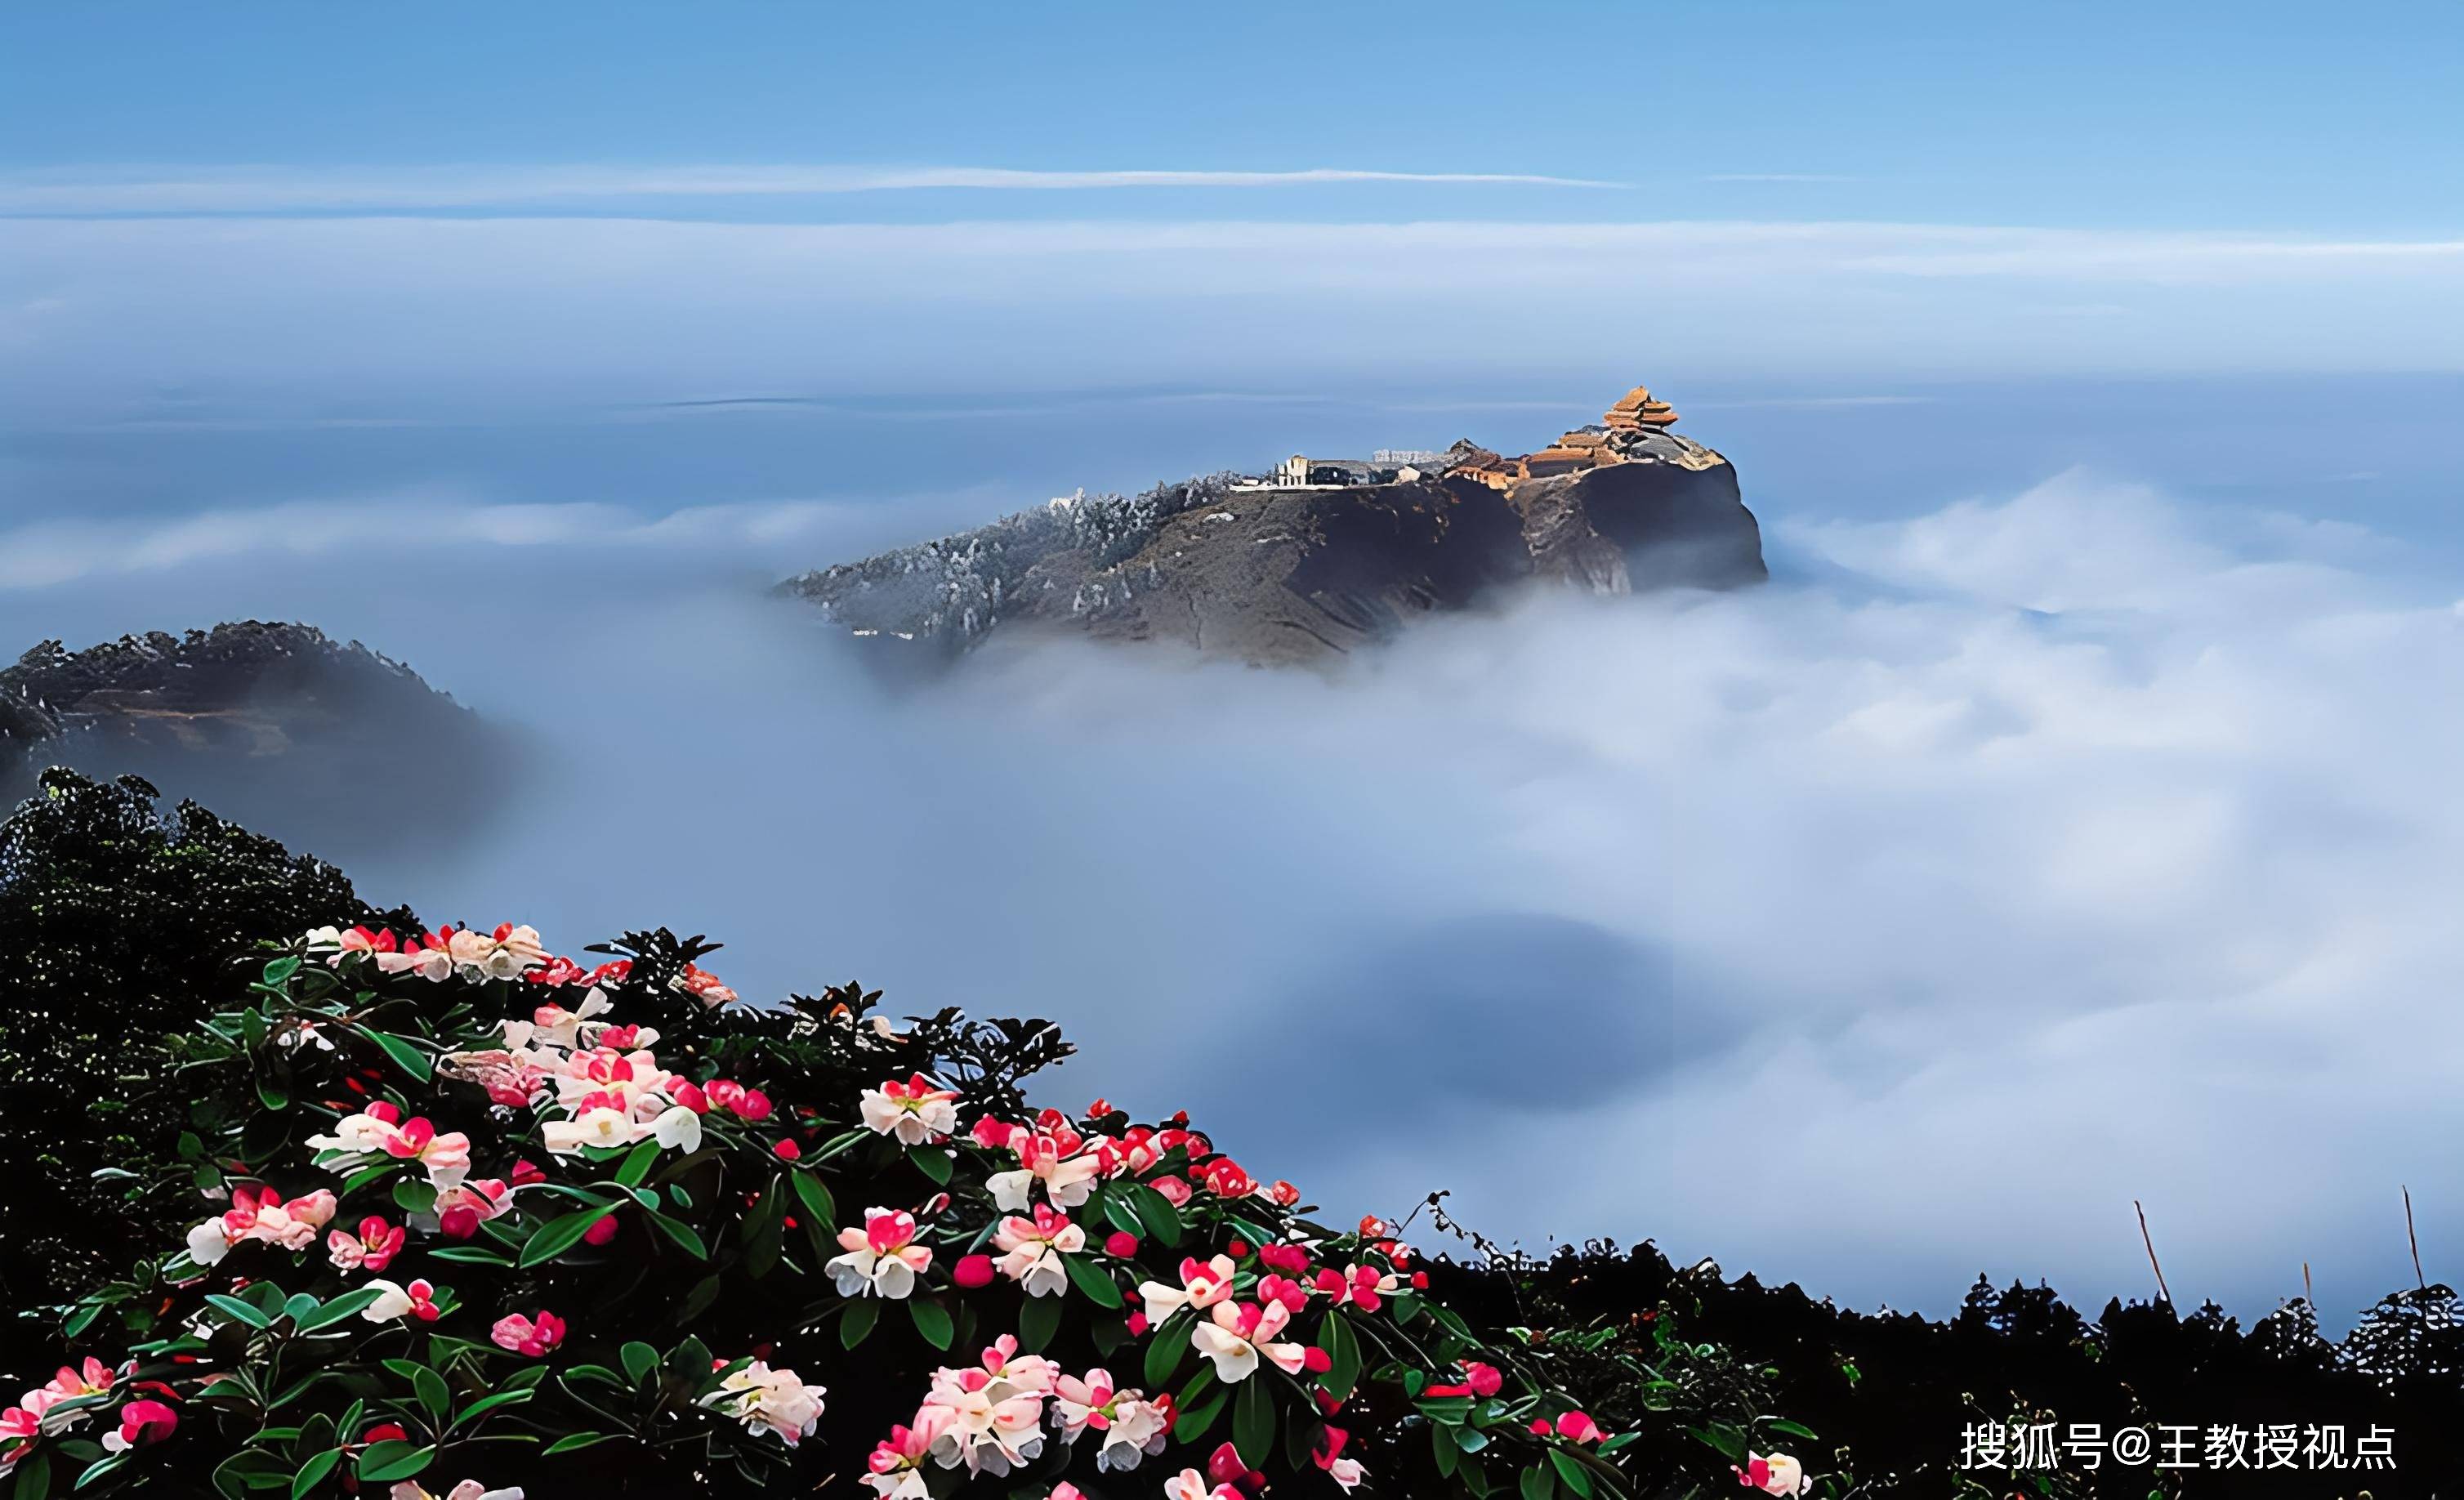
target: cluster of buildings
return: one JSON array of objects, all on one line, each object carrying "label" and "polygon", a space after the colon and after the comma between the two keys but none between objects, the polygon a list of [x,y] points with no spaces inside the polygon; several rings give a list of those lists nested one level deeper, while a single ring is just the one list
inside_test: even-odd
[{"label": "cluster of buildings", "polygon": [[1530,453],[1506,456],[1463,440],[1442,453],[1424,451],[1380,451],[1368,459],[1315,457],[1297,453],[1285,460],[1265,479],[1247,482],[1243,488],[1272,489],[1335,488],[1410,482],[1439,475],[1465,478],[1503,491],[1527,480],[1551,477],[1627,461],[1627,450],[1641,434],[1668,428],[1679,419],[1674,409],[1639,385],[1607,409],[1600,422],[1568,431],[1548,447]]}]

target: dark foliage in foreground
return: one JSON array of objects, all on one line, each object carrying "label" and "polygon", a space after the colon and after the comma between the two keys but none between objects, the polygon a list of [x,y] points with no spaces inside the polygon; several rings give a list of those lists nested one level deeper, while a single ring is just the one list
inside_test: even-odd
[{"label": "dark foliage in foreground", "polygon": [[163,814],[153,786],[132,776],[107,784],[59,767],[42,773],[37,792],[0,826],[0,1156],[22,1180],[0,1199],[0,1284],[11,1309],[60,1300],[155,1247],[198,1209],[193,1195],[153,1194],[131,1201],[121,1184],[92,1175],[128,1160],[167,1157],[180,1115],[159,1107],[173,1084],[161,1068],[163,1038],[198,1023],[244,981],[238,962],[260,938],[299,930],[312,913],[414,925],[409,913],[378,914],[360,901],[341,870],[253,834],[189,802]]},{"label": "dark foliage in foreground", "polygon": [[[1735,1414],[1780,1411],[1811,1432],[1793,1445],[1831,1495],[2399,1495],[2431,1493],[2440,1439],[2464,1427],[2464,1308],[2437,1285],[2387,1296],[2341,1342],[2322,1338],[2309,1304],[2297,1300],[2246,1327],[2211,1305],[2183,1315],[2167,1305],[2113,1303],[2090,1319],[2044,1288],[1977,1286],[1951,1319],[1845,1311],[1797,1289],[1674,1266],[1655,1247],[1592,1244],[1540,1261],[1487,1255],[1433,1268],[1433,1289],[1484,1335],[1509,1328],[1557,1329],[1556,1377],[1607,1427],[1628,1431],[1674,1417],[1723,1448],[1736,1445]],[[146,1106],[169,1097],[157,1048],[244,986],[254,942],[340,917],[416,929],[407,913],[372,914],[341,872],[187,805],[165,816],[143,782],[105,784],[55,771],[0,829],[0,1076],[7,1091],[0,1143],[11,1164],[33,1163],[41,1191],[0,1196],[0,1257],[11,1310],[65,1300],[161,1245],[198,1211],[187,1193],[129,1196],[126,1182],[91,1178],[98,1167],[171,1154],[146,1124]],[[2393,1432],[2394,1471],[2158,1471],[2145,1467],[2019,1474],[1962,1470],[1962,1430],[1990,1422],[2097,1423],[2104,1432],[2170,1423],[2255,1431],[2276,1423]],[[967,1070],[973,1091],[1010,1109],[1023,1076],[1056,1060],[1045,1027],[960,1026],[945,1012],[921,1048]],[[12,1324],[0,1366],[40,1379],[33,1349]]]}]

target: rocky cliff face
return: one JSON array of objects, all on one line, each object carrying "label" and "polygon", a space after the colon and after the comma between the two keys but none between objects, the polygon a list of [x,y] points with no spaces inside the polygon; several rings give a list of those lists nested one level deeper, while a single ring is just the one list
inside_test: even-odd
[{"label": "rocky cliff face", "polygon": [[422,826],[452,821],[422,813],[450,802],[463,817],[501,788],[510,770],[506,746],[473,715],[398,662],[300,625],[240,621],[177,636],[154,631],[71,652],[58,641],[44,641],[0,673],[0,796],[10,804],[29,793],[41,767],[63,762],[94,775],[140,774],[172,796],[192,798],[290,838],[310,827],[324,836],[320,849],[347,849],[364,840],[417,841]]},{"label": "rocky cliff face", "polygon": [[[944,660],[993,635],[1067,631],[1107,640],[1173,642],[1198,651],[1268,665],[1317,662],[1390,638],[1419,615],[1467,607],[1503,587],[1532,580],[1612,593],[1678,586],[1729,588],[1765,578],[1758,528],[1725,457],[1666,429],[1676,414],[1638,386],[1600,424],[1571,431],[1545,450],[1509,459],[1464,442],[1436,463],[1397,466],[1388,482],[1345,485],[1272,483],[1221,474],[1156,488],[1133,498],[1076,496],[957,536],[787,580],[781,591],[817,605],[857,635],[906,657]],[[1350,461],[1294,460],[1286,473],[1322,473]]]}]

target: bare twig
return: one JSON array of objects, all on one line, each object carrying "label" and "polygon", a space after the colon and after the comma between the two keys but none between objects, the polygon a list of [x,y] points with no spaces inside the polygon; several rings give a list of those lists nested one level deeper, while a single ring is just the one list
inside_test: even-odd
[{"label": "bare twig", "polygon": [[2144,1207],[2138,1200],[2134,1200],[2134,1208],[2137,1212],[2145,1245],[2163,1298],[2168,1307],[2173,1304],[2154,1250],[2145,1217]]},{"label": "bare twig", "polygon": [[2302,1264],[2304,1282],[2304,1301],[2315,1312],[2317,1306],[2315,1298],[2309,1263],[2305,1260]]},{"label": "bare twig", "polygon": [[2414,1218],[2408,1186],[2402,1188],[2407,1221],[2408,1236],[2412,1260],[2416,1272],[2417,1287],[2426,1290],[2426,1279],[2422,1271],[2417,1236],[2414,1225]]}]

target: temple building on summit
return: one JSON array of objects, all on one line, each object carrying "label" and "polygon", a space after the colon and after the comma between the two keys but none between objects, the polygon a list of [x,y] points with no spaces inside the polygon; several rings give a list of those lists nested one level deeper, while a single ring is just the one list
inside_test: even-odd
[{"label": "temple building on summit", "polygon": [[1672,426],[1679,418],[1672,407],[1653,397],[1646,386],[1637,386],[1612,405],[1599,422],[1567,431],[1548,447],[1529,453],[1507,457],[1463,440],[1442,453],[1415,451],[1380,451],[1368,460],[1292,454],[1264,479],[1247,481],[1243,487],[1265,489],[1338,488],[1411,482],[1437,475],[1467,479],[1502,491],[1524,481],[1557,477],[1631,460],[1642,440]]}]

